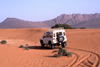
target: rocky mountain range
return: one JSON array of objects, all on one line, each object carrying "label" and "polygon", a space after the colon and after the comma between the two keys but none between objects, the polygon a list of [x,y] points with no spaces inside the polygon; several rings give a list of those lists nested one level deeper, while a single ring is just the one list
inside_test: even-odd
[{"label": "rocky mountain range", "polygon": [[96,13],[94,14],[74,14],[66,15],[68,14],[63,14],[53,19],[45,21],[38,22],[26,21],[15,18],[7,18],[2,22],[0,24],[0,28],[50,28],[56,24],[65,24],[63,23],[71,25],[73,27],[79,28],[83,27],[88,28],[94,28],[95,29],[100,28],[100,13]]}]

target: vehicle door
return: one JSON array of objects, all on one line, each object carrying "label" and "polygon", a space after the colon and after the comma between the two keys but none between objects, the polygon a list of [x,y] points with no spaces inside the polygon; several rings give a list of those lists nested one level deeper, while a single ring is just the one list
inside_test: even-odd
[{"label": "vehicle door", "polygon": [[53,43],[57,43],[57,38],[56,33],[53,33]]},{"label": "vehicle door", "polygon": [[47,39],[47,44],[50,40],[52,43],[53,37],[52,32],[50,32],[49,34],[48,32]]},{"label": "vehicle door", "polygon": [[43,43],[46,44],[47,44],[47,34],[45,32],[43,38]]},{"label": "vehicle door", "polygon": [[66,33],[64,32],[63,31],[64,41],[66,41]]}]

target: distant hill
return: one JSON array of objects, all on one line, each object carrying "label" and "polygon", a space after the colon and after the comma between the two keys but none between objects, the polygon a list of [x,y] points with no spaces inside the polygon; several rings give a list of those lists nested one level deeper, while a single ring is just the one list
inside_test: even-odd
[{"label": "distant hill", "polygon": [[36,22],[26,21],[14,18],[9,18],[5,19],[1,24],[0,22],[0,28],[49,28],[49,26],[48,26],[44,23],[40,22]]},{"label": "distant hill", "polygon": [[72,14],[69,15],[63,14],[53,19],[45,21],[38,22],[26,21],[15,18],[9,18],[5,19],[1,24],[0,22],[0,28],[50,28],[56,24],[61,24],[65,23],[77,28],[85,27],[86,28],[100,28],[100,13],[96,13],[94,14],[74,14],[70,15]]}]

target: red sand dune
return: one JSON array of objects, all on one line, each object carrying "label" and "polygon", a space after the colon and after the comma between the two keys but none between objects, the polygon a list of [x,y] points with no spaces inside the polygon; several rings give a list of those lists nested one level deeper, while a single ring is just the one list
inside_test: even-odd
[{"label": "red sand dune", "polygon": [[[0,29],[0,41],[2,40],[6,40],[7,42],[7,44],[5,45],[0,44],[0,67],[87,67],[91,66],[93,67],[100,66],[99,62],[100,60],[100,48],[99,50],[100,44],[100,29],[67,29],[66,31],[66,35],[68,39],[67,44],[68,46],[64,48],[66,49],[70,52],[73,52],[73,56],[68,58],[67,56],[58,57],[58,58],[52,56],[56,53],[52,53],[53,50],[58,50],[59,47],[55,47],[57,48],[51,50],[46,48],[42,49],[40,47],[39,39],[40,39],[45,31],[47,31],[47,29],[35,28],[33,29]],[[29,51],[25,50],[21,48],[18,47],[21,45],[26,45],[24,44],[28,44],[28,45],[30,49]]]}]

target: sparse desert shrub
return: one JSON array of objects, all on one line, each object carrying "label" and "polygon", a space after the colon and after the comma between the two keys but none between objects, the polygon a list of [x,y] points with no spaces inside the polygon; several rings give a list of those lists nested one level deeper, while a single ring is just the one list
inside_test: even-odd
[{"label": "sparse desert shrub", "polygon": [[70,53],[69,51],[66,55],[66,56],[71,57],[72,55],[71,51]]},{"label": "sparse desert shrub", "polygon": [[2,44],[6,44],[8,42],[6,40],[2,40],[1,43]]},{"label": "sparse desert shrub", "polygon": [[71,57],[72,55],[72,53],[71,52],[67,52],[67,50],[62,48],[61,46],[58,51],[56,50],[51,53],[58,52],[58,56],[57,54],[56,57],[65,56]]},{"label": "sparse desert shrub", "polygon": [[26,44],[26,47],[28,47],[28,44]]},{"label": "sparse desert shrub", "polygon": [[23,48],[26,50],[29,50],[29,48],[27,47]]},{"label": "sparse desert shrub", "polygon": [[20,45],[19,48],[26,48],[22,45]]},{"label": "sparse desert shrub", "polygon": [[22,46],[24,45],[20,45],[19,48],[22,48],[26,50],[29,50],[29,48],[27,47]]},{"label": "sparse desert shrub", "polygon": [[51,53],[57,52],[59,51],[56,50]]},{"label": "sparse desert shrub", "polygon": [[81,27],[80,29],[85,29],[85,27]]},{"label": "sparse desert shrub", "polygon": [[63,27],[65,29],[77,29],[75,28],[74,28],[71,26],[67,24],[56,24],[50,28],[53,28],[51,29],[56,28]]},{"label": "sparse desert shrub", "polygon": [[73,29],[77,29],[75,26]]},{"label": "sparse desert shrub", "polygon": [[28,46],[28,44],[25,45]]},{"label": "sparse desert shrub", "polygon": [[61,46],[58,51],[58,55],[61,56],[63,55],[63,48]]}]

